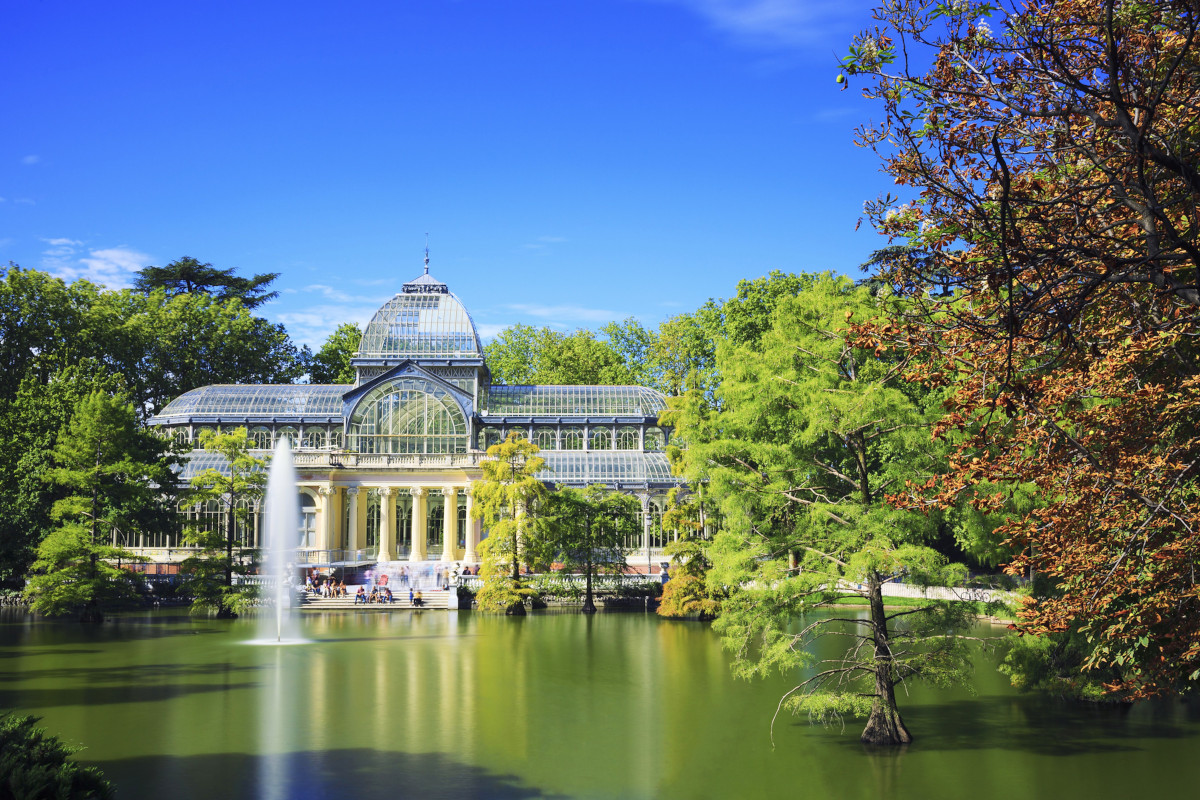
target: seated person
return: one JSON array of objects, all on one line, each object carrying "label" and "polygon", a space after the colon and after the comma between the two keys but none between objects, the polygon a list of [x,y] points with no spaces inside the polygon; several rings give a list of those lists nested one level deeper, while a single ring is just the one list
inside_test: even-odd
[{"label": "seated person", "polygon": [[424,603],[421,591],[417,591],[412,602],[414,607],[423,607]]},{"label": "seated person", "polygon": [[363,603],[364,604],[367,602],[367,598],[364,587],[360,585],[358,588],[355,598],[355,604]]},{"label": "seated person", "polygon": [[375,603],[379,602],[379,593],[377,588],[373,587],[370,594],[368,603]]},{"label": "seated person", "polygon": [[389,604],[394,602],[394,597],[389,587],[385,587],[383,591],[383,602],[389,603]]}]

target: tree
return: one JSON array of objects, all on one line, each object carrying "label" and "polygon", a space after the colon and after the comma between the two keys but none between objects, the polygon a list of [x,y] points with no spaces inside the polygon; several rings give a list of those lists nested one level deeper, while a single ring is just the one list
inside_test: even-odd
[{"label": "tree", "polygon": [[1133,698],[1194,688],[1200,678],[1200,595],[1194,569],[1200,554],[1200,505],[1197,501],[1199,363],[1195,342],[1200,329],[1200,231],[1198,216],[1200,140],[1194,124],[1200,91],[1199,21],[1192,4],[1070,0],[1009,6],[993,32],[994,3],[938,5],[903,0],[876,11],[877,27],[858,36],[844,66],[882,106],[883,122],[859,132],[859,143],[874,148],[907,199],[886,195],[867,205],[868,219],[883,233],[928,252],[928,259],[892,259],[880,274],[912,299],[904,314],[864,335],[864,341],[912,349],[910,379],[954,388],[936,432],[956,444],[950,479],[910,487],[896,498],[910,507],[953,504],[970,491],[979,510],[990,513],[1004,497],[974,492],[981,481],[1005,488],[1019,482],[1036,484],[1039,501],[1000,529],[1016,556],[1008,569],[1045,576],[1044,590],[1020,612],[1020,628],[1027,633],[1053,633],[1092,643],[1082,668],[1113,674],[1109,690]]},{"label": "tree", "polygon": [[343,323],[332,333],[310,361],[310,381],[315,384],[353,384],[356,378],[356,372],[350,361],[356,355],[362,338],[362,331],[354,323]]},{"label": "tree", "polygon": [[219,453],[226,461],[226,470],[209,468],[193,477],[188,500],[193,507],[215,502],[222,509],[223,525],[204,527],[191,526],[185,532],[185,542],[200,549],[181,564],[185,591],[193,597],[193,611],[199,613],[215,612],[218,618],[234,618],[244,609],[249,598],[243,588],[234,584],[234,575],[248,572],[249,566],[233,556],[239,523],[243,526],[250,525],[250,508],[262,499],[267,478],[265,460],[251,455],[247,430],[239,427],[232,432],[218,433],[208,430],[201,432],[197,446],[207,451]]},{"label": "tree", "polygon": [[0,717],[0,797],[27,800],[105,800],[114,796],[114,788],[96,767],[81,767],[70,758],[76,749],[64,745],[60,739],[35,726],[39,720],[35,717],[2,713]]},{"label": "tree", "polygon": [[632,368],[609,342],[598,339],[594,333],[583,329],[567,334],[546,328],[536,329],[527,325],[519,324],[505,329],[484,348],[494,382],[515,385],[541,384],[558,385],[619,385],[633,382]]},{"label": "tree", "polygon": [[[784,698],[783,706],[825,722],[847,713],[868,718],[861,740],[877,745],[911,741],[897,705],[896,688],[918,678],[941,684],[964,679],[969,662],[960,632],[970,617],[962,607],[939,602],[888,613],[883,604],[882,585],[903,575],[910,582],[954,584],[966,574],[926,545],[936,526],[922,514],[894,509],[884,501],[886,488],[937,470],[937,454],[931,451],[924,410],[897,384],[904,363],[895,352],[861,350],[847,341],[849,319],[876,319],[885,301],[839,277],[806,276],[804,292],[782,299],[757,344],[720,343],[716,361],[722,380],[714,409],[697,389],[671,402],[670,418],[690,445],[681,455],[688,480],[694,485],[707,481],[712,499],[720,505],[724,527],[708,550],[713,563],[708,578],[710,588],[729,592],[716,625],[733,657],[734,672],[744,678],[808,666],[815,670]],[[792,626],[796,616],[818,605],[834,602],[845,593],[860,596],[870,607],[865,618],[838,616],[805,620],[798,633]],[[842,659],[814,664],[806,645],[824,635],[845,636],[849,647]]]},{"label": "tree", "polygon": [[234,275],[234,268],[217,269],[210,263],[201,263],[189,256],[185,256],[162,267],[148,266],[139,271],[133,288],[148,295],[159,289],[164,290],[169,298],[183,294],[205,294],[213,296],[219,303],[236,298],[249,310],[278,297],[279,292],[267,292],[266,289],[281,273],[261,273],[249,278]]},{"label": "tree", "polygon": [[593,577],[601,572],[620,574],[625,572],[628,536],[631,532],[639,530],[640,505],[634,497],[617,492],[610,492],[603,484],[595,484],[583,489],[561,487],[548,495],[543,506],[552,548],[568,570],[582,572],[585,577],[585,594],[582,613],[597,613],[593,595]]},{"label": "tree", "polygon": [[537,456],[538,447],[514,432],[506,440],[487,448],[487,458],[479,463],[484,478],[473,485],[475,515],[481,519],[489,535],[480,545],[482,587],[475,598],[481,609],[520,615],[525,613],[524,600],[533,593],[521,580],[520,564],[544,538],[544,520],[533,513],[546,496],[545,486],[534,476],[545,466],[545,460]]},{"label": "tree", "polygon": [[[681,618],[696,614],[702,620],[712,620],[719,614],[721,594],[713,592],[707,585],[707,576],[712,566],[708,551],[711,543],[705,536],[705,511],[703,501],[704,484],[699,484],[695,493],[685,493],[678,487],[669,490],[662,521],[663,530],[674,535],[662,552],[671,559],[670,578],[665,585],[657,613],[667,618]],[[676,450],[676,460],[683,452]]]},{"label": "tree", "polygon": [[82,622],[101,622],[106,608],[130,600],[134,592],[129,572],[120,568],[118,563],[131,555],[119,545],[135,531],[168,523],[170,488],[174,482],[169,444],[160,437],[139,428],[131,405],[102,391],[94,391],[78,402],[71,420],[54,447],[55,467],[47,472],[46,480],[70,493],[53,505],[52,518],[60,523],[39,545],[26,593],[34,609],[47,614],[78,613]]}]

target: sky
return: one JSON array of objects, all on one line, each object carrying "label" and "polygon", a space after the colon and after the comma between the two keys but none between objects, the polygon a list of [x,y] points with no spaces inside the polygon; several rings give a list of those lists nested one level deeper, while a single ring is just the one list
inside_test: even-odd
[{"label": "sky", "polygon": [[853,34],[869,25],[872,3],[859,0],[408,0],[385,2],[25,2],[0,0],[7,59],[0,97],[0,261],[118,288],[131,285],[136,270],[188,256],[246,275],[278,271],[279,299],[259,309],[303,344],[317,347],[340,322],[364,323],[405,282],[421,274],[427,233],[432,273],[462,299],[485,339],[516,322],[568,331],[634,316],[647,326],[736,291],[737,281],[777,270],[850,273],[886,240],[858,222],[864,202],[894,187],[871,152],[853,146],[853,128],[881,114],[880,108],[834,81]]}]

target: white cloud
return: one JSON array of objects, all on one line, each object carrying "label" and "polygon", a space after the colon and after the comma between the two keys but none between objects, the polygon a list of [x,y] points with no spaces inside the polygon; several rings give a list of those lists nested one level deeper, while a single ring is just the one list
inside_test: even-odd
[{"label": "white cloud", "polygon": [[21,163],[25,165],[34,165],[40,162],[41,158],[37,155],[26,155],[21,159]]},{"label": "white cloud", "polygon": [[480,337],[485,343],[493,339],[497,336],[510,325],[502,324],[482,323],[484,324],[476,324],[476,330]]},{"label": "white cloud", "polygon": [[380,303],[352,305],[317,305],[293,311],[271,314],[272,321],[284,323],[290,336],[297,345],[307,345],[315,351],[319,349],[339,325],[346,323],[355,323],[363,330],[379,307]]},{"label": "white cloud", "polygon": [[85,279],[112,289],[126,288],[132,285],[132,275],[151,262],[151,257],[125,246],[87,250],[85,255],[80,253],[85,247],[82,241],[59,237],[42,240],[49,246],[43,251],[41,265],[44,270],[67,281]]},{"label": "white cloud", "polygon": [[792,47],[827,41],[831,27],[842,28],[849,22],[860,17],[863,10],[853,4],[831,0],[651,0],[680,6],[704,18],[712,28],[728,35],[743,44],[758,47]]},{"label": "white cloud", "polygon": [[37,203],[32,198],[23,197],[17,198],[13,201],[17,204],[26,205],[33,205]]},{"label": "white cloud", "polygon": [[554,306],[519,304],[512,304],[505,307],[520,313],[538,318],[557,321],[560,325],[578,325],[584,322],[607,322],[624,318],[624,314],[605,309],[594,309],[568,305]]},{"label": "white cloud", "polygon": [[353,295],[330,286],[321,284],[314,284],[304,287],[305,292],[316,292],[331,300],[341,303],[373,303],[376,309],[385,302],[391,295],[386,297],[375,295]]}]

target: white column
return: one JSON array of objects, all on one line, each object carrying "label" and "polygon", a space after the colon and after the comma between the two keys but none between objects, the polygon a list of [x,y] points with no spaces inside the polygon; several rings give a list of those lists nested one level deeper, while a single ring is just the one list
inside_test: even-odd
[{"label": "white column", "polygon": [[444,542],[442,561],[449,563],[457,560],[457,488],[452,486],[443,487],[443,493],[445,505],[444,510],[443,538]]},{"label": "white column", "polygon": [[426,500],[427,490],[421,487],[414,487],[409,490],[413,498],[412,533],[412,546],[410,560],[416,562],[425,560],[426,552],[427,522],[426,518],[427,508]]},{"label": "white column", "polygon": [[316,547],[321,550],[334,550],[335,522],[337,507],[337,489],[331,485],[318,487],[318,493],[322,501],[322,522],[319,540]]},{"label": "white column", "polygon": [[362,540],[360,537],[359,520],[362,508],[365,504],[359,500],[363,495],[359,488],[351,487],[346,490],[350,505],[346,535],[346,546],[349,551],[348,560],[353,561],[355,551],[360,549]]},{"label": "white column", "polygon": [[647,576],[651,571],[651,559],[650,536],[651,523],[650,510],[650,496],[648,492],[643,492],[638,495],[641,502],[643,517],[643,545],[647,559]]},{"label": "white column", "polygon": [[474,500],[471,486],[466,486],[464,490],[466,496],[467,528],[466,545],[463,560],[470,563],[478,562],[477,550],[479,543],[479,527],[481,520],[474,519]]},{"label": "white column", "polygon": [[395,508],[394,509],[395,490],[391,487],[384,487],[378,490],[380,498],[379,539],[378,561],[386,563],[393,560]]}]

